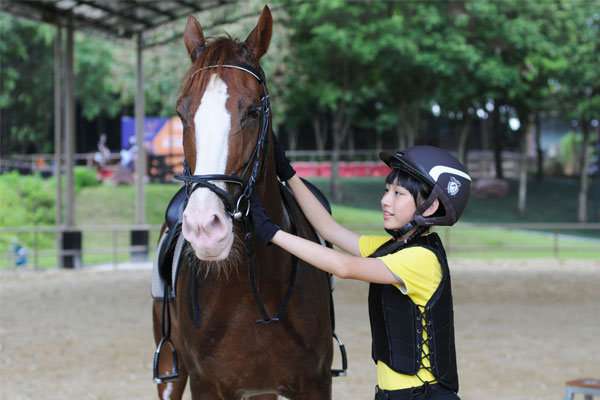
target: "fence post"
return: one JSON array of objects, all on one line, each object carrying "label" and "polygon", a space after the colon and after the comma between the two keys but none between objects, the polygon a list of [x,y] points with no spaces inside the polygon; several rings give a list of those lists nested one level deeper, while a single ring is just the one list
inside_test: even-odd
[{"label": "fence post", "polygon": [[554,229],[554,254],[555,258],[558,258],[559,256],[559,245],[558,240],[559,242],[558,233],[558,229]]},{"label": "fence post", "polygon": [[34,231],[34,261],[33,265],[34,269],[38,269],[39,265],[38,253],[39,251],[38,236],[38,232],[36,231],[38,230]]},{"label": "fence post", "polygon": [[118,268],[118,253],[117,249],[118,245],[118,234],[117,230],[113,230],[113,256],[113,268],[116,269]]},{"label": "fence post", "polygon": [[63,255],[63,262],[62,264],[64,268],[82,268],[82,231],[73,228],[63,231],[63,236],[62,240],[63,246],[63,250],[66,250],[67,255]]},{"label": "fence post", "polygon": [[140,246],[145,248],[141,250],[133,250],[131,253],[131,262],[143,262],[148,260],[148,256],[149,252],[148,248],[149,238],[149,233],[148,229],[135,229],[131,231],[131,246]]}]

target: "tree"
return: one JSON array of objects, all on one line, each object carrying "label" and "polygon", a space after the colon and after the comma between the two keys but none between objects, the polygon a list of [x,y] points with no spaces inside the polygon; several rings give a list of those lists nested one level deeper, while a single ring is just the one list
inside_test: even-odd
[{"label": "tree", "polygon": [[[54,38],[57,30],[53,26],[14,18],[6,14],[0,14],[0,53],[2,58],[0,107],[2,139],[2,154],[47,153],[53,151],[54,57]],[[116,47],[115,43],[88,36],[80,32],[75,35],[75,83],[74,87],[76,102],[80,105],[84,118],[92,120],[102,114],[114,116],[121,110],[122,106],[117,97],[112,58]]]},{"label": "tree", "polygon": [[383,110],[390,110],[395,116],[395,126],[397,145],[399,149],[416,144],[418,134],[420,130],[422,110],[430,107],[441,78],[452,74],[453,66],[448,64],[443,56],[446,45],[446,15],[449,4],[442,2],[389,2],[386,6],[384,18],[377,22],[377,76],[379,100],[387,106]]},{"label": "tree", "polygon": [[13,18],[5,14],[0,14],[0,55],[1,59],[0,80],[0,105],[1,155],[14,154],[50,152],[52,148],[53,100],[53,39],[54,33],[52,27]]},{"label": "tree", "polygon": [[[295,3],[288,8],[289,22],[287,26],[292,30],[290,42],[294,47],[290,49],[289,76],[304,85],[290,85],[288,97],[309,94],[308,99],[313,105],[310,111],[313,117],[315,129],[330,130],[332,137],[332,165],[331,192],[335,201],[340,201],[342,196],[338,172],[339,153],[348,135],[354,114],[373,92],[369,85],[372,67],[377,51],[373,43],[377,38],[372,23],[383,6],[377,3],[347,2],[337,1],[319,2]],[[328,117],[327,125],[323,126],[322,122],[327,120],[319,120],[321,114]]]},{"label": "tree", "polygon": [[561,17],[559,28],[563,34],[565,42],[561,49],[565,58],[570,61],[568,67],[563,69],[559,79],[560,86],[559,93],[560,104],[567,116],[579,122],[583,135],[583,153],[580,180],[580,189],[578,195],[578,222],[587,222],[587,194],[589,185],[587,172],[590,158],[590,133],[591,121],[600,119],[600,72],[598,68],[600,64],[600,4],[596,1],[575,0],[561,2],[558,12]]},{"label": "tree", "polygon": [[465,6],[469,16],[469,26],[475,33],[472,41],[481,53],[480,63],[475,74],[477,80],[483,84],[481,93],[493,100],[495,110],[491,113],[494,118],[496,168],[498,177],[502,177],[501,155],[502,143],[497,120],[503,114],[518,118],[521,126],[516,130],[517,141],[520,154],[519,194],[517,208],[520,215],[525,212],[527,177],[527,152],[525,139],[535,115],[548,106],[551,91],[548,83],[553,75],[565,65],[564,59],[557,57],[556,44],[552,42],[557,31],[551,29],[556,20],[556,4],[552,2],[523,2],[509,0],[502,2],[487,1],[469,2]]}]

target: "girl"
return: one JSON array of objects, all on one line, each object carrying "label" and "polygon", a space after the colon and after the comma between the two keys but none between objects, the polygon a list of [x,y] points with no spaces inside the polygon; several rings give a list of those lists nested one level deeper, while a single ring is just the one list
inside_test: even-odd
[{"label": "girl", "polygon": [[414,399],[457,400],[458,382],[455,352],[451,284],[446,256],[439,235],[428,232],[431,225],[452,225],[459,219],[467,203],[471,180],[463,165],[446,151],[430,146],[416,146],[393,154],[381,153],[380,158],[393,169],[386,179],[385,191],[381,200],[384,228],[391,236],[372,236],[360,235],[342,226],[333,219],[296,174],[285,155],[283,147],[275,140],[275,150],[278,177],[290,187],[305,215],[323,239],[334,244],[347,253],[339,252],[285,232],[271,222],[255,194],[250,198],[254,232],[264,244],[273,243],[316,267],[345,279],[355,279],[369,282],[369,309],[372,338],[372,356],[377,365],[378,378],[375,399]]}]

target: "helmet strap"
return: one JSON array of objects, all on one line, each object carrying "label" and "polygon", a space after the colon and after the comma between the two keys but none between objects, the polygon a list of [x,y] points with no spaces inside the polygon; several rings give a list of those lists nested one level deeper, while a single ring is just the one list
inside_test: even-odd
[{"label": "helmet strap", "polygon": [[395,230],[385,229],[387,233],[391,235],[396,240],[403,236],[416,226],[417,226],[416,222],[413,220],[409,222],[406,225],[399,229]]},{"label": "helmet strap", "polygon": [[[440,187],[437,184],[433,189],[429,197],[418,207],[414,217],[417,225],[421,226],[440,225],[444,226],[449,225],[453,225],[454,222],[448,224],[448,220],[455,221],[456,219],[456,213],[453,205]],[[422,215],[437,198],[443,208],[445,213],[443,216],[432,216],[426,217]]]}]

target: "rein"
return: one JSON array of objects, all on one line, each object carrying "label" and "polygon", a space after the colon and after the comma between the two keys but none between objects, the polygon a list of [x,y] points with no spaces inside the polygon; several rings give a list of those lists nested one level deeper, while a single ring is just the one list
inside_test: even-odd
[{"label": "rein", "polygon": [[[241,63],[229,63],[220,66],[224,68],[234,68],[250,74],[258,80],[262,88],[261,107],[262,118],[260,120],[258,140],[251,157],[244,169],[241,176],[225,174],[193,175],[184,159],[184,170],[183,175],[174,175],[174,179],[184,181],[188,200],[194,191],[201,187],[209,189],[221,199],[226,211],[233,221],[239,221],[242,225],[248,261],[248,273],[254,298],[262,317],[257,323],[277,324],[285,311],[293,290],[298,265],[294,262],[292,274],[286,293],[276,317],[270,317],[267,311],[258,291],[254,261],[254,251],[252,229],[249,217],[250,211],[250,196],[254,190],[260,166],[266,162],[267,154],[265,150],[268,146],[270,127],[270,108],[269,97],[266,90],[266,83],[263,73],[249,65]],[[215,185],[214,181],[237,184],[241,186],[242,192],[236,200],[225,190]],[[193,72],[190,79],[197,73],[203,70],[219,68],[218,64],[201,68]],[[247,208],[244,213],[239,209],[243,199],[247,199]],[[250,169],[250,176],[246,182],[243,178],[247,173]]]}]

